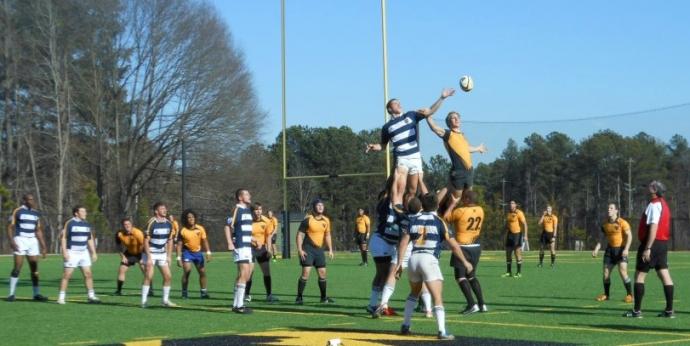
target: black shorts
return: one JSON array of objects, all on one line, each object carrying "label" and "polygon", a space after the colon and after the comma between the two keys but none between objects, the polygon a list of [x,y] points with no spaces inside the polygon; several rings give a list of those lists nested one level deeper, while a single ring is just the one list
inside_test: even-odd
[{"label": "black shorts", "polygon": [[312,266],[318,268],[322,268],[326,267],[326,263],[325,252],[323,248],[318,249],[304,243],[303,248],[306,255],[305,260],[300,259],[300,263],[302,267],[310,267]]},{"label": "black shorts", "polygon": [[380,257],[373,257],[374,262],[377,263],[385,263],[389,264],[392,262],[393,258],[392,256],[382,256]]},{"label": "black shorts", "polygon": [[481,256],[481,246],[461,246],[461,250],[466,259],[471,263],[473,267],[473,271],[471,273],[467,273],[466,269],[461,260],[453,254],[450,260],[450,266],[454,268],[455,278],[456,279],[463,277],[475,276],[476,272],[480,256]]},{"label": "black shorts", "polygon": [[355,240],[358,245],[367,244],[367,235],[366,233],[362,233],[356,232],[355,236]]},{"label": "black shorts", "polygon": [[259,263],[263,263],[267,262],[272,258],[267,250],[265,245],[259,249],[253,248],[252,249],[252,262],[254,263],[258,262]]},{"label": "black shorts", "polygon": [[551,241],[552,243],[553,236],[553,232],[551,232],[543,231],[540,238],[540,244],[545,245],[550,245]]},{"label": "black shorts", "polygon": [[473,183],[473,177],[474,173],[473,169],[467,170],[461,168],[459,169],[451,169],[449,174],[449,178],[450,182],[454,189],[459,190],[463,190],[467,188],[472,187]]},{"label": "black shorts", "polygon": [[628,257],[622,255],[624,248],[622,247],[607,247],[605,251],[603,261],[604,265],[608,266],[612,266],[616,265],[620,263],[628,263]]},{"label": "black shorts", "polygon": [[505,248],[515,249],[518,248],[522,246],[522,233],[512,233],[508,232],[506,238]]},{"label": "black shorts", "polygon": [[655,240],[651,247],[650,262],[642,262],[642,255],[645,248],[645,242],[643,241],[640,245],[637,252],[636,270],[642,272],[646,273],[653,268],[658,271],[659,270],[668,268],[667,257],[668,250],[667,241]]},{"label": "black shorts", "polygon": [[127,263],[121,262],[121,265],[132,266],[136,264],[140,263],[140,262],[142,258],[142,254],[135,255],[127,254],[129,253],[124,253],[124,255],[127,259]]}]

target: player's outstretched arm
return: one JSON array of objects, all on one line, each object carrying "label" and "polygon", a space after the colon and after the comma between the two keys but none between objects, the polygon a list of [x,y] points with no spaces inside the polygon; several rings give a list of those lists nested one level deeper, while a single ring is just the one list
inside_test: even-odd
[{"label": "player's outstretched arm", "polygon": [[479,146],[475,146],[475,147],[470,146],[469,150],[471,154],[472,153],[478,152],[481,154],[486,153],[488,150],[484,144],[482,142]]},{"label": "player's outstretched arm", "polygon": [[454,89],[450,88],[445,88],[447,89],[443,89],[441,96],[430,106],[430,112],[427,114],[423,114],[427,117],[428,117],[434,114],[440,107],[443,101],[444,100],[449,97],[454,95],[455,91]]},{"label": "player's outstretched arm", "polygon": [[426,119],[429,126],[432,132],[433,132],[438,136],[442,138],[443,138],[444,134],[445,134],[445,130],[436,124],[432,116],[428,116]]}]

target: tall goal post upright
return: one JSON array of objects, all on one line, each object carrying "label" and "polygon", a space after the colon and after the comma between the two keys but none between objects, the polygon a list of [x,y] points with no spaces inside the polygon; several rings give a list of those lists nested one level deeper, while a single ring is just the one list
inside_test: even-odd
[{"label": "tall goal post upright", "polygon": [[[383,175],[388,177],[391,171],[390,167],[390,151],[385,149],[385,154],[386,168],[385,172],[352,173],[303,176],[288,177],[287,172],[286,131],[287,127],[286,120],[287,116],[286,99],[286,59],[285,0],[281,0],[281,61],[282,115],[282,174],[283,202],[282,225],[282,258],[291,258],[290,252],[291,244],[290,223],[287,192],[287,180],[330,178],[368,176]],[[385,106],[388,100],[388,70],[386,16],[387,16],[386,5],[386,0],[381,0],[382,41],[383,73],[384,123],[389,120],[389,116]]]}]

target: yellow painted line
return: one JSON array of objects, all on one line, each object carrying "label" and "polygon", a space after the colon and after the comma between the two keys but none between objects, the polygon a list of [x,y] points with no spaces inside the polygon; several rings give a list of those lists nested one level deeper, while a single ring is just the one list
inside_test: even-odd
[{"label": "yellow painted line", "polygon": [[286,330],[287,330],[289,329],[285,327],[277,327],[273,328],[265,329],[268,331]]},{"label": "yellow painted line", "polygon": [[146,341],[137,341],[127,342],[123,344],[126,346],[161,346],[162,344],[162,340],[150,340]]},{"label": "yellow painted line", "polygon": [[69,342],[59,343],[59,345],[75,345],[92,344],[97,343],[97,341],[95,340],[86,340],[88,341],[83,341]]},{"label": "yellow painted line", "polygon": [[664,344],[679,343],[690,342],[690,339],[686,338],[684,339],[680,339],[670,340],[651,342],[632,344],[625,344],[621,346],[632,346],[653,345]]},{"label": "yellow painted line", "polygon": [[657,331],[641,331],[629,329],[622,330],[618,329],[608,328],[573,327],[565,326],[556,326],[534,325],[515,323],[485,322],[464,320],[460,321],[450,320],[446,320],[446,322],[468,324],[486,325],[508,327],[516,327],[538,329],[550,329],[572,331],[585,331],[605,333],[639,334],[642,335],[664,335],[673,336],[690,337],[690,333],[681,333]]},{"label": "yellow painted line", "polygon": [[348,322],[346,323],[332,323],[327,325],[330,326],[341,326],[349,325],[353,325],[357,324],[353,322]]},{"label": "yellow painted line", "polygon": [[596,308],[600,306],[598,305],[586,305],[582,306],[582,308]]},{"label": "yellow painted line", "polygon": [[236,333],[236,331],[232,330],[228,330],[226,331],[222,331],[208,332],[200,333],[203,335],[218,335],[229,334]]}]

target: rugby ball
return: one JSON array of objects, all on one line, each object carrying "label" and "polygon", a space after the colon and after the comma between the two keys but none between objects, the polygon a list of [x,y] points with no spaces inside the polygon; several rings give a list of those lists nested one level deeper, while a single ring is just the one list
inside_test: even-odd
[{"label": "rugby ball", "polygon": [[465,75],[460,78],[459,84],[462,90],[466,92],[468,92],[472,90],[474,85],[472,78],[469,76]]}]

